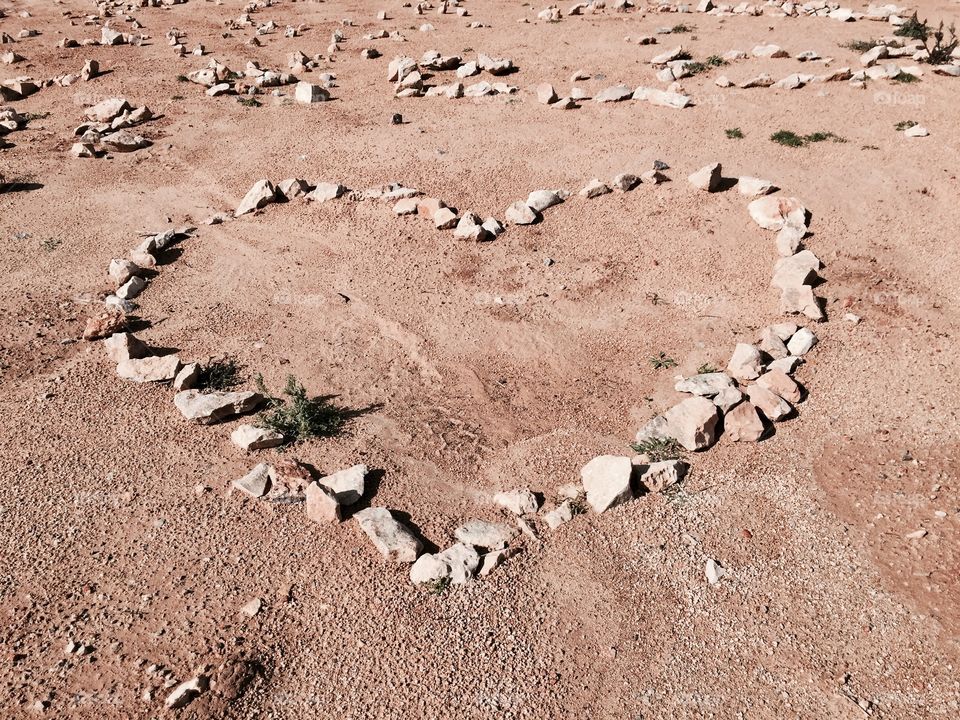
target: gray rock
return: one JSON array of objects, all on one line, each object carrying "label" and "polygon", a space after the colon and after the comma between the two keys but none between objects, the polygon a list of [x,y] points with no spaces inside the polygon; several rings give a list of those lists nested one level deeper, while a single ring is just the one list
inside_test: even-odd
[{"label": "gray rock", "polygon": [[633,495],[630,482],[632,473],[632,465],[629,457],[605,455],[593,458],[581,470],[581,477],[587,500],[596,513],[601,513],[610,508],[632,499]]},{"label": "gray rock", "polygon": [[371,507],[357,512],[354,516],[363,531],[381,554],[389,560],[396,562],[414,563],[422,549],[422,544],[409,529],[395,519],[388,509],[381,507]]},{"label": "gray rock", "polygon": [[195,389],[188,389],[177,393],[174,397],[174,403],[185,418],[203,424],[214,424],[230,417],[248,412],[254,409],[262,402],[263,398],[260,394],[250,391],[224,392],[216,392],[202,393]]},{"label": "gray rock", "polygon": [[177,355],[168,355],[166,356],[151,356],[140,358],[131,358],[120,361],[117,366],[117,373],[121,378],[141,383],[148,382],[168,382],[174,379],[180,367],[180,361]]},{"label": "gray rock", "polygon": [[800,328],[789,340],[787,347],[791,355],[798,356],[802,356],[811,350],[818,340],[815,334],[807,328]]},{"label": "gray rock", "polygon": [[734,383],[732,378],[724,373],[715,372],[695,375],[678,381],[675,385],[675,390],[700,396],[711,397],[716,395],[726,388],[733,387]]},{"label": "gray rock", "polygon": [[493,502],[497,505],[505,509],[518,516],[536,513],[539,507],[539,504],[535,495],[529,489],[518,489],[514,490],[497,492],[493,497]]},{"label": "gray rock", "polygon": [[276,431],[248,424],[244,424],[237,427],[230,435],[231,441],[243,450],[249,451],[277,447],[283,444],[284,436]]},{"label": "gray rock", "polygon": [[517,201],[506,210],[505,215],[506,220],[515,225],[528,225],[536,222],[541,218],[540,213],[521,201]]},{"label": "gray rock", "polygon": [[259,498],[264,496],[270,487],[273,471],[270,465],[264,463],[260,463],[251,470],[248,474],[241,478],[233,481],[232,486],[236,489],[253,498]]},{"label": "gray rock", "polygon": [[532,191],[528,196],[526,203],[527,206],[537,212],[541,212],[550,207],[560,204],[564,201],[562,197],[554,191],[544,189]]},{"label": "gray rock", "polygon": [[472,520],[455,529],[454,535],[459,542],[470,545],[492,550],[503,548],[519,533],[518,529],[504,525],[481,520]]},{"label": "gray rock", "polygon": [[555,529],[561,525],[573,519],[573,510],[571,500],[566,500],[556,508],[544,514],[544,521],[550,529]]},{"label": "gray rock", "polygon": [[742,401],[743,397],[742,392],[738,389],[734,387],[729,387],[722,390],[715,396],[711,399],[721,412],[725,413]]},{"label": "gray rock", "polygon": [[333,492],[341,505],[348,506],[358,502],[363,496],[365,492],[365,479],[368,472],[367,466],[363,464],[358,464],[319,479],[318,483]]}]

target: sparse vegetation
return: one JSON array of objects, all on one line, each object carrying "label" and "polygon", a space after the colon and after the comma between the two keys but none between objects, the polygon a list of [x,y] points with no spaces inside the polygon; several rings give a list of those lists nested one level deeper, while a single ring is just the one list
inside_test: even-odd
[{"label": "sparse vegetation", "polygon": [[916,12],[894,31],[894,35],[913,39],[917,40],[926,41],[929,34],[929,30],[926,21],[920,21]]},{"label": "sparse vegetation", "polygon": [[279,432],[292,442],[313,437],[327,437],[335,435],[343,428],[347,418],[346,410],[333,403],[330,397],[309,398],[304,387],[293,375],[288,376],[285,388],[282,393],[286,398],[272,395],[265,385],[262,375],[257,375],[256,380],[257,389],[266,399],[268,408],[258,415],[258,426]]},{"label": "sparse vegetation", "polygon": [[442,577],[424,584],[425,589],[432,594],[437,595],[443,594],[449,587],[451,583],[450,577]]},{"label": "sparse vegetation", "polygon": [[720,56],[716,55],[711,55],[705,61],[708,66],[713,67],[717,67],[724,66],[729,63]]},{"label": "sparse vegetation", "polygon": [[717,368],[708,363],[704,363],[697,370],[697,374],[707,374],[720,372]]},{"label": "sparse vegetation", "polygon": [[678,363],[672,358],[667,356],[666,353],[661,351],[657,356],[653,356],[649,360],[653,368],[657,370],[675,367]]},{"label": "sparse vegetation", "polygon": [[57,248],[62,244],[62,239],[58,238],[47,238],[40,243],[42,249],[48,252],[51,252]]},{"label": "sparse vegetation", "polygon": [[896,123],[895,128],[898,131],[904,131],[918,124],[913,120],[904,120]]},{"label": "sparse vegetation", "polygon": [[693,26],[687,25],[683,23],[678,23],[671,28],[670,31],[671,34],[679,34],[690,33],[697,29]]},{"label": "sparse vegetation", "polygon": [[905,72],[901,70],[898,74],[889,79],[894,82],[906,84],[918,82],[920,81],[920,78],[910,73]]},{"label": "sparse vegetation", "polygon": [[855,40],[840,44],[840,47],[848,49],[862,54],[883,43],[879,41],[871,39],[872,40]]},{"label": "sparse vegetation", "polygon": [[953,51],[960,45],[960,40],[957,36],[954,23],[945,28],[942,19],[936,30],[931,29],[926,20],[920,21],[916,12],[894,31],[895,35],[921,41],[928,55],[924,62],[936,65],[946,64],[950,62]]},{"label": "sparse vegetation", "polygon": [[734,128],[729,128],[725,130],[726,137],[729,139],[742,139],[745,137],[743,131],[738,127]]},{"label": "sparse vegetation", "polygon": [[239,97],[237,101],[240,104],[246,107],[259,107],[263,105],[257,98],[253,97]]},{"label": "sparse vegetation", "polygon": [[699,74],[709,69],[705,63],[699,62],[691,62],[684,65],[684,70],[691,76]]},{"label": "sparse vegetation", "polygon": [[239,385],[242,379],[240,375],[240,365],[233,359],[211,361],[200,368],[197,386],[199,390],[223,391],[228,390]]},{"label": "sparse vegetation", "polygon": [[630,447],[637,453],[646,455],[652,462],[658,462],[682,458],[684,450],[674,438],[653,438],[639,443],[633,443]]},{"label": "sparse vegetation", "polygon": [[781,130],[772,134],[770,138],[773,142],[790,147],[802,147],[812,143],[822,142],[828,140],[839,143],[845,143],[847,140],[829,131],[819,131],[803,136],[797,134],[792,131]]}]

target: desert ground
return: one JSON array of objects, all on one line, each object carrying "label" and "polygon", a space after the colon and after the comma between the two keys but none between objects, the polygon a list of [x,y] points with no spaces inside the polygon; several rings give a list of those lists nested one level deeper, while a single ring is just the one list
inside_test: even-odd
[{"label": "desert ground", "polygon": [[[916,12],[934,28],[960,20],[960,4],[939,0],[904,6],[650,4],[615,2],[551,6],[489,0],[437,3],[183,1],[179,3],[1,0],[0,134],[0,716],[12,718],[948,718],[960,714],[960,76],[960,51],[937,65],[898,31]],[[277,400],[290,375],[338,421],[328,433],[269,433],[258,376]],[[725,391],[682,391],[688,378],[708,376]],[[189,415],[188,403],[222,403],[223,416]],[[465,539],[465,527],[503,534],[504,542]],[[361,487],[354,496],[332,487],[334,474]],[[538,189],[554,206],[529,209]],[[659,417],[668,430],[642,436]]]}]

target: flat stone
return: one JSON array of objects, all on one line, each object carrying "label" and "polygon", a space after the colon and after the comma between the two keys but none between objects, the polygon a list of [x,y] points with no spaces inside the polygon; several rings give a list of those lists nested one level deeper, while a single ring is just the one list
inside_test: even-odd
[{"label": "flat stone", "polygon": [[547,105],[554,103],[559,99],[553,86],[548,83],[543,83],[537,86],[536,91],[537,98],[539,103]]},{"label": "flat stone", "polygon": [[675,390],[700,396],[711,397],[719,393],[724,389],[734,385],[733,379],[724,373],[715,372],[717,373],[707,373],[695,375],[678,381],[675,385]]},{"label": "flat stone", "polygon": [[365,492],[365,479],[369,471],[365,464],[359,464],[321,478],[317,482],[334,493],[340,505],[347,506],[354,504],[362,498]]},{"label": "flat stone", "polygon": [[748,176],[741,176],[738,180],[737,187],[740,194],[750,197],[757,197],[764,196],[774,191],[775,187],[771,181],[759,178]]},{"label": "flat stone", "polygon": [[346,191],[346,187],[338,183],[322,182],[317,184],[314,190],[304,196],[308,200],[314,202],[321,203],[340,198]]},{"label": "flat stone", "polygon": [[185,418],[203,424],[213,424],[239,414],[248,412],[254,409],[262,402],[263,398],[260,394],[250,391],[224,392],[215,392],[203,393],[195,389],[190,389],[177,393],[174,397],[174,404]]},{"label": "flat stone", "polygon": [[[209,681],[207,677],[203,675],[199,675],[176,686],[165,700],[165,704],[168,709],[174,710],[186,707],[188,705],[207,690],[209,686]],[[103,28],[104,34],[109,28]]]},{"label": "flat stone", "polygon": [[154,356],[139,358],[131,358],[120,361],[117,366],[117,373],[121,378],[141,383],[148,382],[168,382],[174,379],[180,367],[179,357],[175,355],[167,355],[165,356]]},{"label": "flat stone", "polygon": [[243,450],[249,451],[277,447],[283,444],[284,436],[276,431],[248,424],[244,424],[237,427],[230,435],[232,442]]},{"label": "flat stone", "polygon": [[797,198],[769,195],[753,200],[748,206],[748,210],[754,221],[764,229],[773,230],[780,230],[786,223],[798,227],[806,227],[807,211]]},{"label": "flat stone", "polygon": [[92,121],[102,123],[107,123],[131,108],[127,100],[121,97],[113,97],[102,100],[84,111],[85,116]]},{"label": "flat stone", "polygon": [[802,358],[790,355],[786,357],[772,361],[768,366],[768,370],[779,370],[789,375],[793,373],[798,366],[803,362]]},{"label": "flat stone", "polygon": [[414,563],[422,549],[422,544],[408,528],[395,519],[388,509],[381,507],[370,507],[356,513],[354,517],[363,531],[381,554],[389,560],[395,562]]},{"label": "flat stone", "polygon": [[305,509],[308,518],[314,522],[322,524],[329,523],[339,523],[341,519],[340,505],[334,493],[328,489],[314,482],[307,486],[305,492]]},{"label": "flat stone", "polygon": [[695,187],[701,190],[709,192],[716,192],[721,188],[722,174],[721,163],[713,163],[702,168],[689,176],[688,181]]},{"label": "flat stone", "polygon": [[147,281],[142,277],[138,276],[134,276],[118,288],[115,293],[118,298],[125,299],[132,299],[137,297],[147,286]]},{"label": "flat stone", "polygon": [[804,250],[788,257],[781,258],[776,262],[773,276],[771,280],[771,286],[783,290],[804,285],[811,285],[818,278],[817,271],[821,266],[820,260],[809,250]]},{"label": "flat stone", "polygon": [[776,240],[777,253],[782,257],[787,257],[796,254],[806,233],[806,228],[790,224],[784,224],[778,233]]},{"label": "flat stone", "polygon": [[550,207],[563,203],[564,201],[556,191],[546,190],[536,190],[529,193],[526,203],[527,206],[537,212],[541,212]]},{"label": "flat stone", "polygon": [[86,322],[83,334],[84,339],[90,341],[108,337],[127,328],[128,321],[124,312],[117,308],[107,307],[90,317]]},{"label": "flat stone", "polygon": [[780,312],[790,314],[802,314],[815,321],[821,321],[825,317],[820,302],[809,285],[801,285],[782,288],[779,307]]},{"label": "flat stone", "polygon": [[145,358],[150,354],[150,350],[148,346],[129,332],[119,332],[108,337],[103,340],[103,345],[109,357],[114,361],[118,363],[124,360]]},{"label": "flat stone", "polygon": [[763,374],[757,379],[756,384],[769,390],[791,403],[796,403],[800,402],[802,395],[800,388],[797,383],[784,372],[778,369],[772,369]]},{"label": "flat stone", "polygon": [[758,345],[759,349],[775,360],[788,356],[788,352],[785,344],[773,328],[767,327],[762,331]]},{"label": "flat stone", "polygon": [[130,260],[116,258],[110,261],[108,268],[108,274],[114,281],[118,287],[122,286],[132,278],[138,276],[143,272],[142,268]]},{"label": "flat stone", "polygon": [[119,131],[106,135],[101,138],[101,142],[106,149],[116,152],[132,152],[149,146],[153,143],[142,136],[132,133],[126,130],[119,130]]},{"label": "flat stone", "polygon": [[610,508],[632,499],[633,495],[630,482],[632,473],[632,465],[629,457],[604,455],[593,458],[581,470],[581,477],[586,494],[587,501],[598,514]]},{"label": "flat stone", "polygon": [[645,426],[639,430],[635,439],[637,444],[641,444],[653,440],[662,440],[673,439],[669,432],[668,420],[662,415],[658,415],[647,422]]},{"label": "flat stone", "polygon": [[699,397],[691,397],[682,401],[668,410],[664,415],[667,422],[669,436],[673,438],[682,446],[690,452],[707,448],[715,442],[720,415],[716,405],[707,398]]},{"label": "flat stone", "polygon": [[625,85],[621,84],[616,86],[607,88],[598,93],[594,98],[594,102],[598,103],[619,102],[631,98],[633,94],[633,90]]},{"label": "flat stone", "polygon": [[497,492],[493,497],[493,502],[497,505],[516,515],[521,516],[525,514],[532,514],[536,513],[539,507],[539,503],[535,495],[529,489],[518,489],[514,490]]},{"label": "flat stone", "polygon": [[742,392],[738,389],[734,387],[729,387],[723,389],[711,399],[721,412],[725,413],[742,401],[743,397]]},{"label": "flat stone", "polygon": [[313,480],[313,475],[309,467],[293,459],[283,459],[276,462],[271,468],[271,484],[266,500],[277,503],[297,503],[306,501],[306,488]]},{"label": "flat stone", "polygon": [[517,528],[481,520],[472,520],[455,529],[454,535],[459,542],[470,545],[492,550],[503,548],[520,532]]},{"label": "flat stone", "polygon": [[752,380],[758,377],[762,371],[762,363],[760,350],[756,346],[744,343],[737,343],[728,365],[727,370],[732,377],[739,381]]},{"label": "flat stone", "polygon": [[311,190],[310,184],[305,180],[298,178],[289,178],[280,182],[276,187],[277,193],[282,196],[288,201],[306,194]]},{"label": "flat stone", "polygon": [[749,400],[740,403],[727,412],[724,417],[724,432],[733,442],[756,442],[763,436],[765,429],[763,422],[755,406]]},{"label": "flat stone", "polygon": [[450,584],[457,585],[466,584],[475,574],[480,563],[480,558],[475,549],[467,545],[458,543],[437,554],[424,556],[426,560],[422,558],[418,559],[411,568],[410,578],[413,583],[419,584],[449,580]]},{"label": "flat stone", "polygon": [[504,548],[481,555],[479,568],[477,574],[482,577],[488,576],[495,568],[502,564],[505,560],[514,555],[518,550],[514,548]]},{"label": "flat stone", "polygon": [[400,216],[417,214],[418,210],[418,202],[416,198],[403,198],[396,203],[393,208],[394,215]]},{"label": "flat stone", "polygon": [[792,410],[791,405],[785,400],[766,388],[755,384],[746,388],[745,392],[753,405],[762,412],[767,419],[775,422],[790,414]]},{"label": "flat stone", "polygon": [[253,498],[259,498],[264,496],[270,487],[272,471],[271,466],[266,463],[260,463],[251,470],[248,474],[241,478],[233,481],[232,486],[236,489]]},{"label": "flat stone", "polygon": [[436,229],[449,229],[456,226],[458,219],[455,213],[450,208],[444,207],[439,209],[433,214],[433,219]]}]

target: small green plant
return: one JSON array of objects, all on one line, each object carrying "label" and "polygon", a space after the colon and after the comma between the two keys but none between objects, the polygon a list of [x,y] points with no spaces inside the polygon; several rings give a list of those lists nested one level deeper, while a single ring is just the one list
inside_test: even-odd
[{"label": "small green plant", "polygon": [[926,41],[928,37],[930,30],[925,20],[920,22],[917,12],[913,12],[915,13],[909,18],[894,31],[894,35],[901,37],[905,37],[917,40]]},{"label": "small green plant", "polygon": [[239,97],[237,101],[240,104],[246,107],[261,107],[262,103],[258,99],[254,97]]},{"label": "small green plant", "polygon": [[697,374],[707,374],[716,373],[720,371],[709,363],[705,363],[700,366],[697,370]]},{"label": "small green plant", "polygon": [[40,242],[43,251],[51,252],[57,248],[62,244],[62,239],[58,238],[48,238]]},{"label": "small green plant", "polygon": [[773,142],[790,147],[802,147],[812,143],[822,142],[828,140],[839,143],[845,143],[846,140],[832,132],[826,131],[819,131],[803,136],[798,135],[792,131],[781,130],[772,134],[770,138]]},{"label": "small green plant", "polygon": [[726,137],[729,139],[742,139],[745,137],[743,131],[738,127],[734,128],[729,128],[725,130]]},{"label": "small green plant", "polygon": [[637,453],[646,455],[652,462],[658,462],[677,459],[683,457],[683,449],[675,439],[671,438],[652,438],[641,442],[631,444],[631,448]]},{"label": "small green plant", "polygon": [[910,73],[905,72],[901,70],[898,74],[890,78],[893,82],[904,84],[907,84],[919,82],[921,80],[917,76]]},{"label": "small green plant", "polygon": [[658,370],[671,368],[676,366],[677,362],[672,358],[667,356],[666,353],[661,351],[657,356],[652,356],[649,360],[653,368]]},{"label": "small green plant", "polygon": [[[927,54],[925,62],[937,65],[950,63],[953,51],[957,48],[960,41],[957,37],[954,23],[945,29],[943,21],[940,22],[938,27],[935,31],[928,25],[926,20],[920,21],[916,12],[894,31],[895,35],[922,41]],[[949,38],[946,37],[949,31]]]},{"label": "small green plant", "polygon": [[689,75],[692,76],[702,73],[708,70],[708,66],[704,63],[700,62],[688,62],[684,67],[685,72]]},{"label": "small green plant", "polygon": [[183,83],[190,82],[189,78],[186,76],[181,74],[176,76],[176,80]]},{"label": "small green plant", "polygon": [[895,128],[898,131],[904,131],[908,129],[917,125],[917,122],[912,120],[904,120],[896,123]]},{"label": "small green plant", "polygon": [[424,584],[425,589],[432,594],[437,595],[443,594],[449,587],[451,583],[450,577],[441,577]]},{"label": "small green plant", "polygon": [[229,358],[224,360],[215,360],[203,365],[200,369],[197,384],[199,390],[224,391],[239,385],[242,379],[240,375],[240,365],[234,360]]},{"label": "small green plant", "polygon": [[678,23],[671,28],[670,31],[671,34],[678,34],[691,33],[696,29],[695,26],[690,26],[683,23]]},{"label": "small green plant", "polygon": [[705,61],[708,66],[713,67],[719,67],[724,66],[728,64],[728,62],[720,56],[716,55],[710,55]]},{"label": "small green plant", "polygon": [[258,417],[258,425],[281,433],[290,443],[313,437],[327,437],[335,435],[343,428],[347,418],[347,411],[333,403],[329,397],[309,398],[302,384],[292,375],[288,376],[285,388],[282,393],[286,398],[274,396],[268,391],[262,376],[258,374],[256,378],[256,385],[259,391],[266,399],[267,407]]},{"label": "small green plant", "polygon": [[855,40],[840,44],[840,47],[852,50],[861,54],[870,50],[874,47],[883,43],[879,41],[871,39],[872,40]]}]

